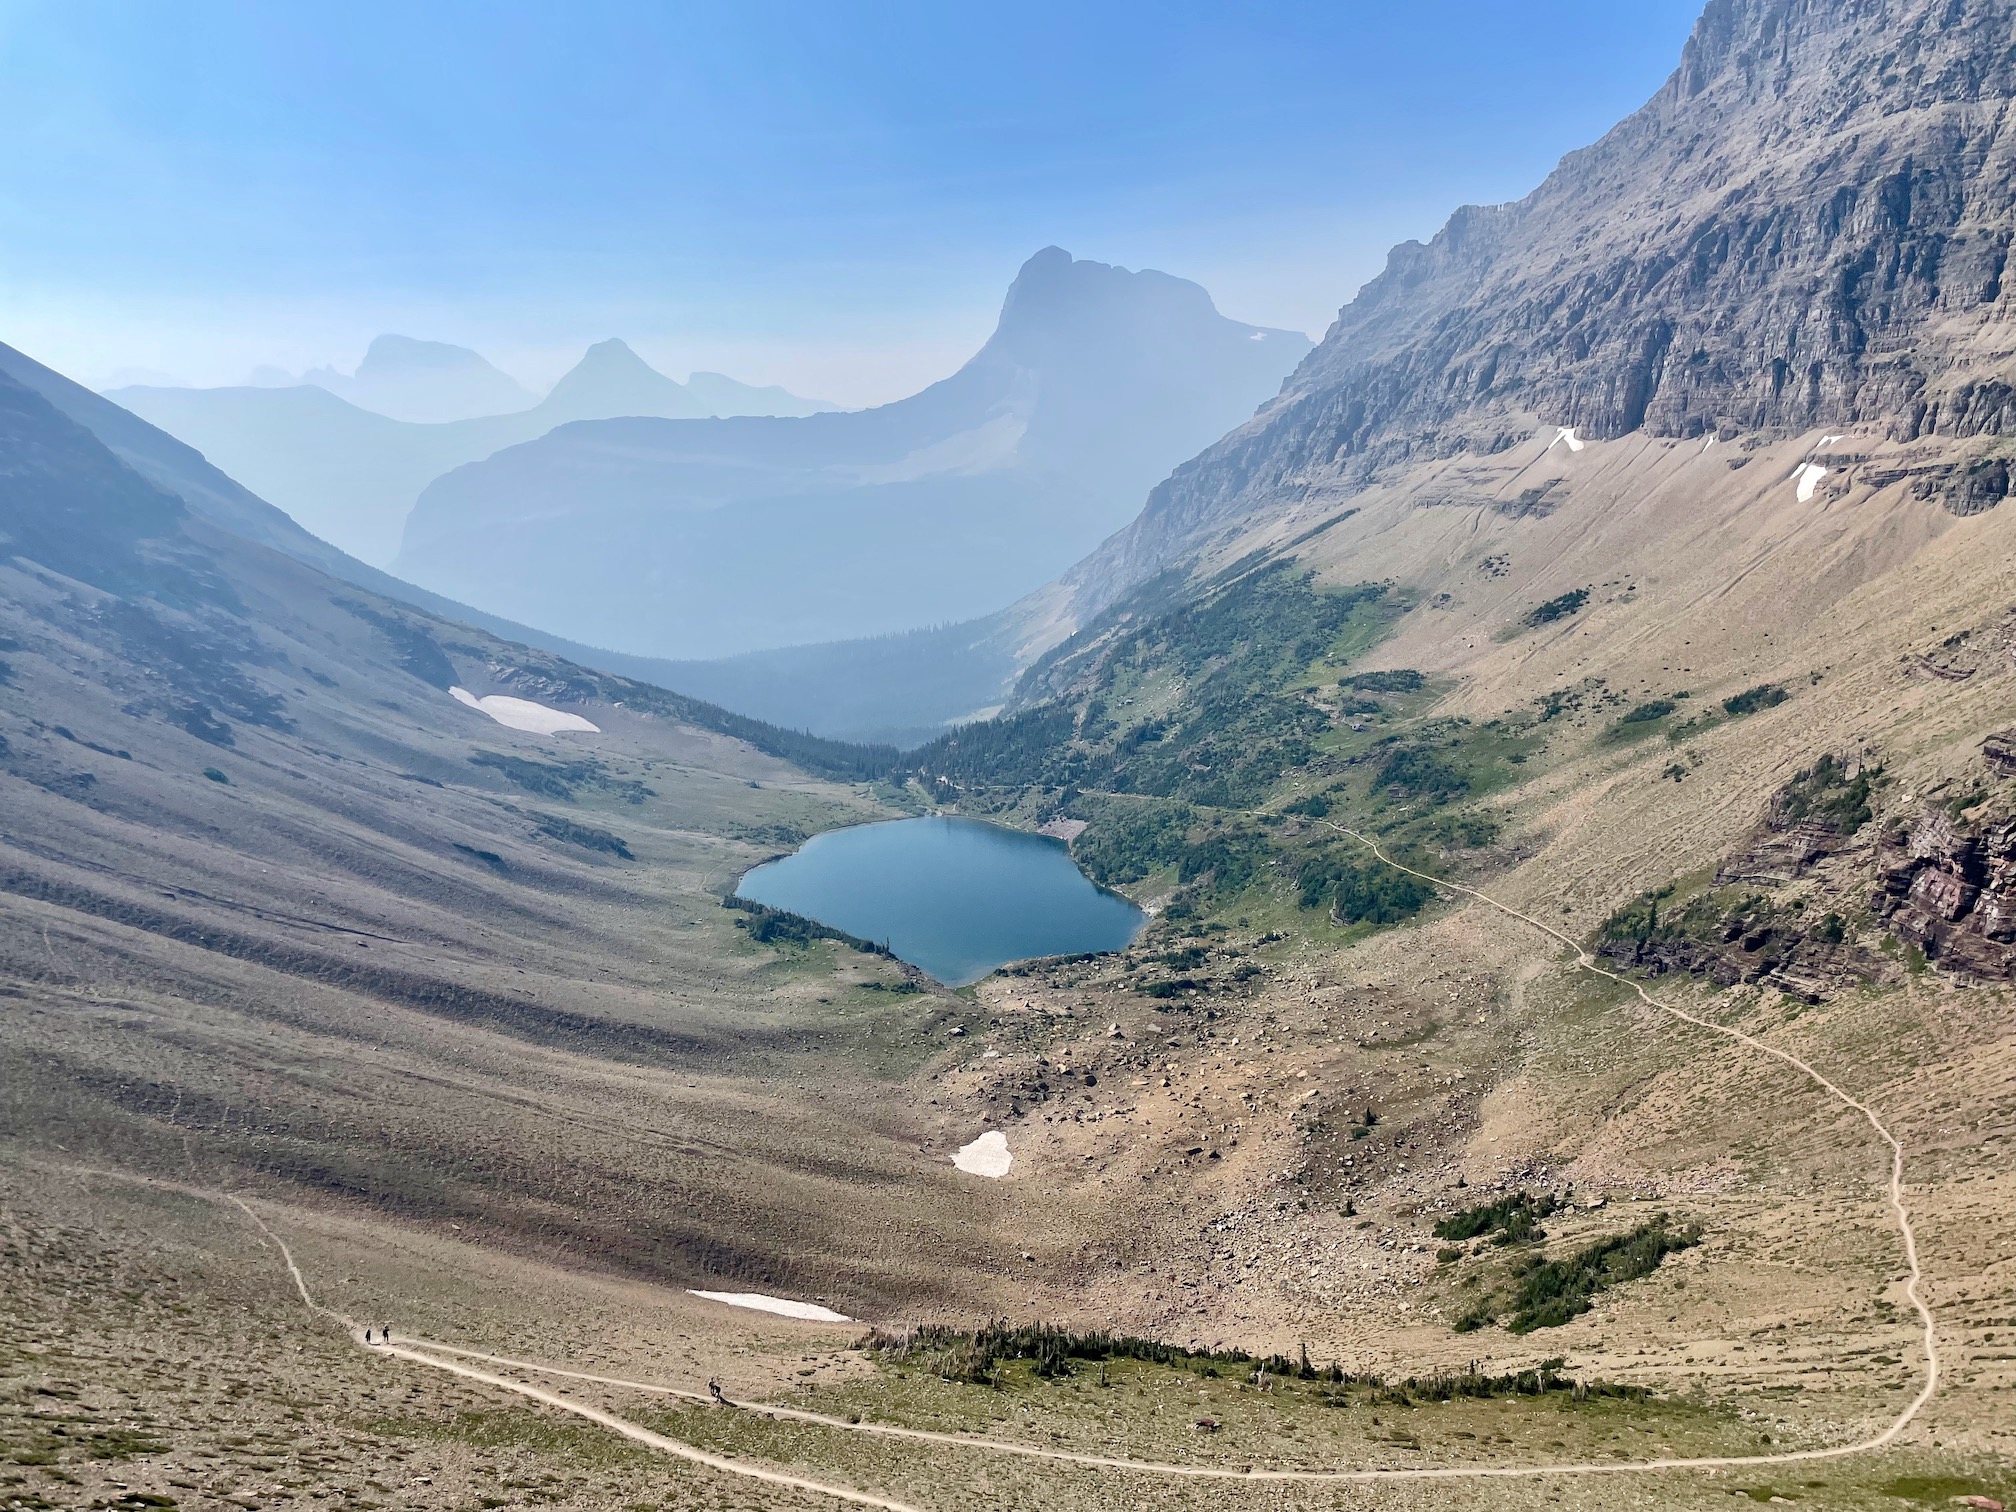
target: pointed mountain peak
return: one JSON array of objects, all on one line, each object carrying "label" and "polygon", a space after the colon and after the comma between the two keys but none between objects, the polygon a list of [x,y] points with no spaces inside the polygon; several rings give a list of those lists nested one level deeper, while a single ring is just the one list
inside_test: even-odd
[{"label": "pointed mountain peak", "polygon": [[620,338],[611,338],[589,346],[578,363],[557,382],[540,407],[560,423],[573,420],[642,416],[689,418],[705,415],[707,411],[681,383],[655,370]]},{"label": "pointed mountain peak", "polygon": [[589,346],[569,376],[581,373],[618,373],[647,374],[655,379],[666,377],[652,368],[622,339],[612,337]]}]

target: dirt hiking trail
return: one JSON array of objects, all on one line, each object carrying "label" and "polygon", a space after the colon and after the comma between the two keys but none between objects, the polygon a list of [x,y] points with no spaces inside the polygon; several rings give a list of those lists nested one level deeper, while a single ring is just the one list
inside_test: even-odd
[{"label": "dirt hiking trail", "polygon": [[[1599,1476],[1689,1469],[1712,1470],[1807,1463],[1870,1452],[1894,1443],[1913,1422],[1938,1390],[1940,1371],[1935,1318],[1922,1295],[1923,1273],[1903,1183],[1904,1147],[1872,1109],[1801,1058],[1745,1033],[1659,1001],[1636,982],[1603,967],[1570,936],[1473,888],[1432,876],[1391,859],[1373,839],[1327,819],[1327,825],[1367,848],[1381,863],[1436,887],[1470,897],[1570,948],[1582,969],[1627,987],[1652,1009],[1783,1063],[1864,1118],[1891,1153],[1888,1191],[1908,1266],[1906,1292],[1923,1325],[1924,1381],[1918,1393],[1886,1428],[1864,1439],[1829,1447],[1764,1454],[1509,1466],[1298,1469],[1205,1466],[1097,1455],[891,1425],[850,1421],[794,1408],[763,1404],[722,1403],[725,1409],[878,1437],[1145,1476],[1254,1482],[1359,1483]],[[235,1195],[221,1194],[248,1216],[279,1254],[305,1307],[343,1327],[364,1348],[500,1389],[595,1423],[649,1447],[718,1471],[892,1512],[922,1512],[908,1504],[853,1488],[810,1479],[698,1449],[608,1412],[461,1362],[475,1360],[503,1368],[595,1383],[703,1404],[712,1400],[707,1393],[528,1362],[424,1340],[365,1345],[355,1322],[316,1302],[289,1248],[247,1203]]]}]

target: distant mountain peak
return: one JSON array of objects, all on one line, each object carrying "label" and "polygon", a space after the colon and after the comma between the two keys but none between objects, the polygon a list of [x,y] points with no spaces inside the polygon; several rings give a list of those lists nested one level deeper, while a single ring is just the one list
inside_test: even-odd
[{"label": "distant mountain peak", "polygon": [[682,384],[650,367],[625,341],[614,337],[589,345],[580,360],[554,386],[540,406],[558,424],[569,420],[623,416],[654,416],[664,418],[694,418],[707,413]]},{"label": "distant mountain peak", "polygon": [[393,333],[385,333],[373,338],[353,377],[361,378],[383,374],[404,374],[416,371],[474,369],[495,373],[500,372],[475,350],[447,343],[424,340]]},{"label": "distant mountain peak", "polygon": [[655,378],[666,378],[648,365],[622,338],[612,337],[590,345],[572,371],[625,371],[647,374]]},{"label": "distant mountain peak", "polygon": [[[956,372],[914,395],[870,410],[795,420],[567,425],[434,480],[409,514],[401,568],[432,584],[471,584],[478,599],[607,643],[692,657],[890,632],[952,619],[1021,597],[1120,526],[1158,479],[1270,400],[1309,342],[1300,333],[1264,331],[1221,316],[1201,286],[1162,273],[1113,267],[1048,246],[1023,263],[988,343]],[[648,369],[619,342],[594,347],[548,403],[590,390],[624,390]],[[684,392],[708,414],[750,413],[757,391],[699,372]],[[644,417],[647,409],[603,407],[602,414]]]},{"label": "distant mountain peak", "polygon": [[1052,244],[1027,258],[1006,293],[998,325],[983,354],[1041,367],[1074,362],[1076,353],[1148,356],[1173,340],[1180,346],[1196,340],[1280,341],[1299,354],[1310,347],[1303,333],[1247,326],[1223,317],[1202,285],[1154,269],[1136,270],[1077,257]]},{"label": "distant mountain peak", "polygon": [[[355,405],[395,419],[431,423],[518,411],[531,407],[534,396],[473,349],[386,332],[373,339],[353,374],[346,375],[332,368],[311,369],[298,382],[320,387]],[[253,386],[285,386],[286,375],[268,367],[256,371]]]}]

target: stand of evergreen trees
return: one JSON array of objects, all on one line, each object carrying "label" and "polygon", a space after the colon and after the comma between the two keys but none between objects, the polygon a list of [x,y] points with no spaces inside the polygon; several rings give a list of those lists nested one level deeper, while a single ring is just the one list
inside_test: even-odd
[{"label": "stand of evergreen trees", "polygon": [[795,913],[770,907],[733,895],[722,898],[722,906],[745,915],[735,922],[755,941],[768,944],[808,944],[816,940],[832,940],[859,952],[893,959],[893,953],[887,944],[870,941],[830,927]]},{"label": "stand of evergreen trees", "polygon": [[1101,1365],[1130,1360],[1192,1370],[1207,1377],[1229,1377],[1252,1385],[1289,1380],[1328,1389],[1363,1388],[1370,1393],[1361,1399],[1371,1406],[1570,1393],[1578,1400],[1601,1397],[1641,1400],[1649,1394],[1644,1388],[1569,1377],[1562,1358],[1549,1359],[1532,1368],[1493,1375],[1481,1373],[1474,1361],[1463,1371],[1435,1373],[1390,1380],[1380,1374],[1347,1371],[1338,1363],[1322,1368],[1312,1363],[1305,1345],[1296,1358],[1284,1355],[1257,1356],[1241,1350],[1196,1350],[1149,1339],[1097,1331],[1080,1333],[1047,1324],[1015,1325],[1000,1320],[973,1331],[931,1324],[900,1331],[873,1329],[861,1343],[885,1362],[917,1365],[947,1380],[998,1387],[1004,1363],[1033,1361],[1035,1378],[1049,1380],[1071,1376],[1081,1364]]}]

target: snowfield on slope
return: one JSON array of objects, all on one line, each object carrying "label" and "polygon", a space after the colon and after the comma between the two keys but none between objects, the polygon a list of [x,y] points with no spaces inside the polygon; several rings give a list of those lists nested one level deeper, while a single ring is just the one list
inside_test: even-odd
[{"label": "snowfield on slope", "polygon": [[535,734],[548,735],[571,731],[601,733],[599,727],[581,716],[550,708],[532,701],[503,695],[488,695],[480,698],[457,685],[448,691],[458,702],[484,713],[497,722],[510,728]]},{"label": "snowfield on slope", "polygon": [[962,1171],[991,1179],[999,1179],[1007,1174],[1013,1163],[1013,1156],[1008,1147],[1005,1134],[996,1129],[985,1132],[955,1153],[952,1159],[955,1166]]},{"label": "snowfield on slope", "polygon": [[690,1289],[688,1294],[721,1304],[808,1321],[845,1323],[855,1321],[846,1315],[820,1305],[773,1297],[762,1294],[718,1292]]}]

